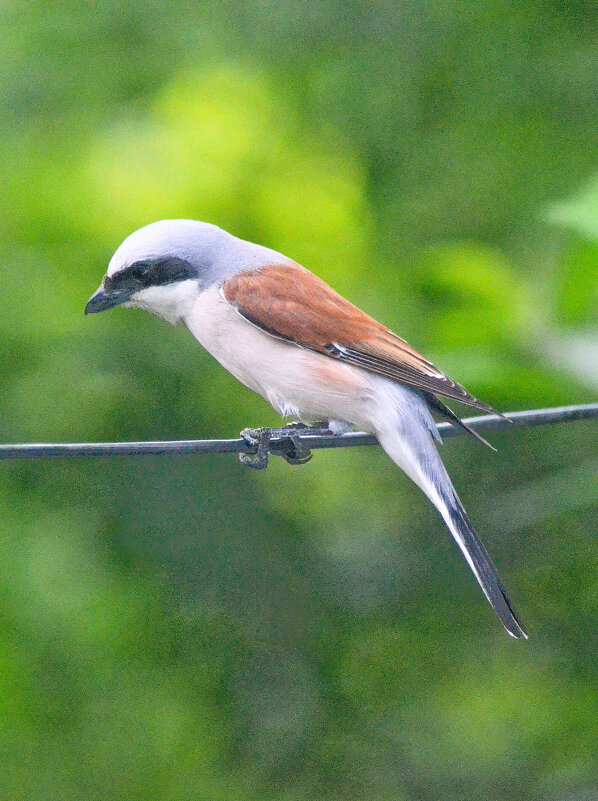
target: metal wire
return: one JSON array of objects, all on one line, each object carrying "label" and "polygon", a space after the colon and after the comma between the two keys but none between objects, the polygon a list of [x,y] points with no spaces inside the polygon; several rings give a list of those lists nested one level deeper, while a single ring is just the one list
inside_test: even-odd
[{"label": "metal wire", "polygon": [[[256,454],[259,447],[243,438],[238,439],[126,442],[100,443],[29,443],[0,445],[0,460],[45,459],[180,454],[216,454],[221,453]],[[493,414],[465,419],[464,422],[476,431],[497,431],[598,418],[598,403],[508,413],[508,419]],[[306,449],[339,448],[378,444],[375,436],[361,432],[352,432],[335,436],[325,429],[272,429],[267,447],[268,451],[275,454],[283,452],[288,444],[290,435],[299,439]],[[448,423],[439,423],[438,429],[443,438],[460,435],[466,432]]]}]

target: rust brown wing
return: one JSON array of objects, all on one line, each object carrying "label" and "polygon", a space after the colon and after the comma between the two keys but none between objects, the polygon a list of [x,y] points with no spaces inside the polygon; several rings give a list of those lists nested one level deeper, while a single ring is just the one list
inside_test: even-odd
[{"label": "rust brown wing", "polygon": [[267,265],[259,270],[243,272],[224,282],[221,288],[222,295],[244,318],[270,335],[400,382],[414,388],[441,395],[484,411],[495,413],[492,408],[472,395],[463,387],[442,372],[401,338],[341,296],[322,280],[298,264]]}]

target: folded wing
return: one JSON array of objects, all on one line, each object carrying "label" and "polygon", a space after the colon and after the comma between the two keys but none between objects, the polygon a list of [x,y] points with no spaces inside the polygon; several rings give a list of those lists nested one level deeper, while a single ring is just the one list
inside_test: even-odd
[{"label": "folded wing", "polygon": [[269,265],[254,271],[243,272],[224,282],[221,289],[222,295],[244,318],[270,335],[397,381],[414,388],[443,396],[487,412],[496,413],[490,406],[471,395],[466,389],[442,372],[401,338],[345,299],[322,280],[298,264]]}]

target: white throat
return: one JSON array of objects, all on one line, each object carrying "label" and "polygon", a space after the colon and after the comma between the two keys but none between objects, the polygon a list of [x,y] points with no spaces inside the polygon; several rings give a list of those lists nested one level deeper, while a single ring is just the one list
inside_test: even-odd
[{"label": "white throat", "polygon": [[189,279],[160,286],[151,286],[137,292],[123,306],[144,309],[162,318],[173,325],[180,324],[189,313],[201,291],[197,279]]}]

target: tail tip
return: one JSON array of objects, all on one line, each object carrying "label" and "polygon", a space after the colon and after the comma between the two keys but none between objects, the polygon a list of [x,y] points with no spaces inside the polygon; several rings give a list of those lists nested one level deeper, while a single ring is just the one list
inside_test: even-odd
[{"label": "tail tip", "polygon": [[524,628],[519,624],[515,627],[507,627],[505,624],[505,629],[512,638],[517,639],[528,640],[529,636]]}]

